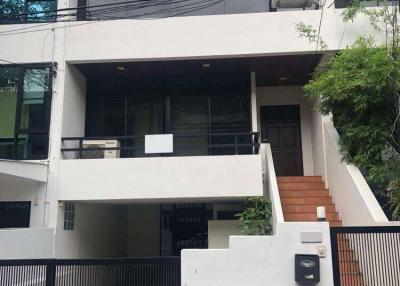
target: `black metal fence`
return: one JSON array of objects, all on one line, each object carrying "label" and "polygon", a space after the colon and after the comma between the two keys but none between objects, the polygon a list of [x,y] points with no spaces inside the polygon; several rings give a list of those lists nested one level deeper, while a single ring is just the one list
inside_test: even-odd
[{"label": "black metal fence", "polygon": [[[173,134],[173,153],[169,154],[145,154],[145,136],[107,136],[85,137],[68,137],[62,138],[63,146],[61,150],[64,154],[64,158],[78,158],[80,159],[101,158],[104,151],[117,151],[117,157],[130,158],[152,156],[189,156],[249,154],[258,154],[260,145],[260,137],[258,132],[238,132],[236,133],[185,133]],[[88,142],[99,141],[114,141],[118,144],[112,147],[106,147],[94,144],[89,146]]]},{"label": "black metal fence", "polygon": [[400,285],[400,226],[389,227],[345,227],[331,228],[331,236],[334,280],[334,286],[391,286]]},{"label": "black metal fence", "polygon": [[152,257],[150,258],[126,258],[104,259],[66,259],[61,260],[57,259],[23,260],[4,260],[0,261],[0,285],[3,286],[180,286],[180,257]]}]

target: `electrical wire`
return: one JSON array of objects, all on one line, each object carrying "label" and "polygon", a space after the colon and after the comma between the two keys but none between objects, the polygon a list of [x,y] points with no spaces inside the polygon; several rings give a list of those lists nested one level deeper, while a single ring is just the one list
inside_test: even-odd
[{"label": "electrical wire", "polygon": [[[80,23],[73,25],[66,25],[42,29],[29,30],[37,27],[41,27],[47,25],[54,25],[55,23],[50,23],[40,24],[34,26],[10,30],[0,32],[0,37],[4,36],[22,34],[34,32],[45,31],[52,29],[59,29],[78,26],[85,25],[107,21],[119,19],[126,19],[149,20],[163,19],[167,18],[174,17],[201,10],[219,4],[225,0],[202,0],[189,4],[176,7],[172,7],[164,9],[140,14],[132,16],[122,17],[109,18],[104,19],[98,18],[88,22]],[[168,12],[178,12],[173,14],[155,18],[143,18],[141,17],[152,15],[156,15]],[[191,1],[191,0],[168,0],[163,2],[168,4],[175,3],[181,3]],[[56,23],[61,22],[77,22],[73,19],[71,20],[65,20],[57,21]],[[65,15],[62,16],[67,16],[76,15],[76,13]],[[130,8],[128,11],[137,9],[139,7],[134,7],[135,9]],[[153,6],[148,4],[143,7]],[[86,6],[89,7],[95,7],[93,6]],[[102,6],[101,4],[96,6]],[[126,9],[126,6],[123,7]]]}]

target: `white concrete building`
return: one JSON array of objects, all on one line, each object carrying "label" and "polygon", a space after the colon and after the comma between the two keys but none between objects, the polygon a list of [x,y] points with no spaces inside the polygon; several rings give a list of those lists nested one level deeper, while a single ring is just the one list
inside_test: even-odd
[{"label": "white concrete building", "polygon": [[[330,226],[360,226],[386,224],[388,220],[358,169],[341,162],[337,142],[338,136],[329,119],[321,116],[315,108],[316,103],[304,97],[302,88],[321,61],[350,44],[362,33],[380,37],[361,16],[351,25],[343,23],[340,14],[345,3],[315,5],[305,1],[224,0],[218,1],[166,1],[155,5],[152,1],[80,0],[25,1],[4,1],[0,23],[0,259],[182,256],[182,285],[262,285],[267,278],[276,281],[275,285],[294,285],[294,275],[285,275],[282,269],[294,269],[294,253],[321,254],[321,286],[333,285],[329,223],[316,222],[316,206],[325,205]],[[268,196],[273,202],[274,234],[270,236],[250,237],[240,235],[235,214],[242,210],[244,199],[251,196]],[[298,35],[295,25],[301,22],[318,27],[322,17],[320,36],[329,45],[326,51],[316,51],[316,45]]]}]

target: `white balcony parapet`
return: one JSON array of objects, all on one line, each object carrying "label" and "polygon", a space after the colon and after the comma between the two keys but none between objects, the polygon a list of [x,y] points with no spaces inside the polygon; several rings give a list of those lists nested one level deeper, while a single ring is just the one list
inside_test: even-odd
[{"label": "white balcony parapet", "polygon": [[169,200],[173,199],[238,198],[263,195],[261,155],[250,155],[197,156],[175,157],[127,158],[111,159],[61,160],[59,168],[59,200],[66,201],[93,201],[116,200],[154,200],[162,199]]},{"label": "white balcony parapet", "polygon": [[46,161],[22,161],[4,160],[0,160],[0,174],[12,176],[21,178],[35,181],[45,183],[47,182],[48,162]]},{"label": "white balcony parapet", "polygon": [[27,259],[50,258],[54,258],[55,254],[55,229],[51,228],[42,228],[38,229],[26,228],[21,229],[4,229],[0,230],[0,259]]},{"label": "white balcony parapet", "polygon": [[265,180],[267,195],[271,200],[272,204],[273,222],[274,227],[273,228],[275,232],[276,228],[276,224],[284,222],[283,212],[280,197],[273,161],[272,153],[270,144],[263,143],[260,147],[260,154],[262,154],[263,161],[263,175],[265,176]]}]

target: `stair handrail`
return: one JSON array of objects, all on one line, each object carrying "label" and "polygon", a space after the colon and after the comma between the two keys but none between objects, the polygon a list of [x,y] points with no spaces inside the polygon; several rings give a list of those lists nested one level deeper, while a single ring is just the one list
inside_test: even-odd
[{"label": "stair handrail", "polygon": [[260,152],[263,156],[263,170],[265,177],[265,182],[266,186],[267,194],[271,200],[272,204],[273,219],[274,227],[275,231],[275,224],[284,222],[284,218],[277,181],[273,160],[271,147],[269,143],[262,143],[260,148]]}]

